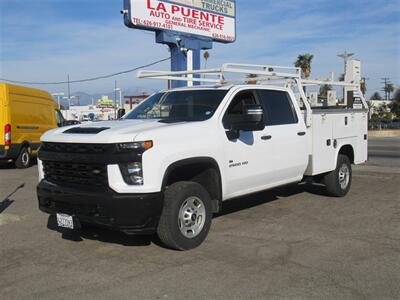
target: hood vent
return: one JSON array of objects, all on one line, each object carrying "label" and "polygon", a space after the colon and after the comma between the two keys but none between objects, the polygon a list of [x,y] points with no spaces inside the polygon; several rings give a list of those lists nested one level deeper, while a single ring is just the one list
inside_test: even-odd
[{"label": "hood vent", "polygon": [[72,134],[97,134],[103,131],[110,129],[111,128],[103,127],[74,127],[63,132],[63,133]]}]

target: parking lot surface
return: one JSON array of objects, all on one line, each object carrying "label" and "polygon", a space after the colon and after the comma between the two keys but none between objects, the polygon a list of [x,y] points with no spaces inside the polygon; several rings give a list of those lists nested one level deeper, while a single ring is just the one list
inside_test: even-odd
[{"label": "parking lot surface", "polygon": [[352,190],[347,197],[339,199],[327,197],[320,186],[291,185],[224,203],[223,213],[215,218],[208,238],[200,248],[187,252],[179,252],[162,248],[155,237],[137,237],[96,229],[85,229],[78,235],[63,235],[55,229],[53,220],[38,210],[35,189],[37,182],[36,165],[24,171],[0,167],[0,299],[94,299],[184,299],[251,299],[400,299],[400,139],[370,139],[370,164],[355,167]]}]

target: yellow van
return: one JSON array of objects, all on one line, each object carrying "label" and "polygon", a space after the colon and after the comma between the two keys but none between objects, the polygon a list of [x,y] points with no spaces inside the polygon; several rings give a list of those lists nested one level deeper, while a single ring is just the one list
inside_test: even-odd
[{"label": "yellow van", "polygon": [[15,85],[0,83],[0,127],[5,135],[0,140],[0,160],[14,161],[16,168],[26,168],[30,166],[32,156],[35,155],[40,144],[40,138],[42,134],[49,130],[62,125],[63,119],[61,112],[57,110],[57,105],[49,93],[41,90]]}]

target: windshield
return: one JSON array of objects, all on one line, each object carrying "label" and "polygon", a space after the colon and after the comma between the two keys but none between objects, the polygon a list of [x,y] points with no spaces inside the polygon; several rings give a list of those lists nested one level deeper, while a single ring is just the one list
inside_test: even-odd
[{"label": "windshield", "polygon": [[192,90],[188,91],[178,91],[163,93],[158,93],[153,95],[128,114],[124,119],[159,119],[164,122],[197,121],[203,121],[211,118],[227,93],[227,90]]}]

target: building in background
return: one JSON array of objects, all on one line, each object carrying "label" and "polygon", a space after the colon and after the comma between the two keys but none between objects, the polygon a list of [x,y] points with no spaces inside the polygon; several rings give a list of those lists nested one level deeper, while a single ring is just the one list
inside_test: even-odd
[{"label": "building in background", "polygon": [[139,104],[150,96],[151,95],[142,94],[144,95],[130,96],[124,96],[125,101],[124,106],[125,110],[129,111],[133,109]]}]

